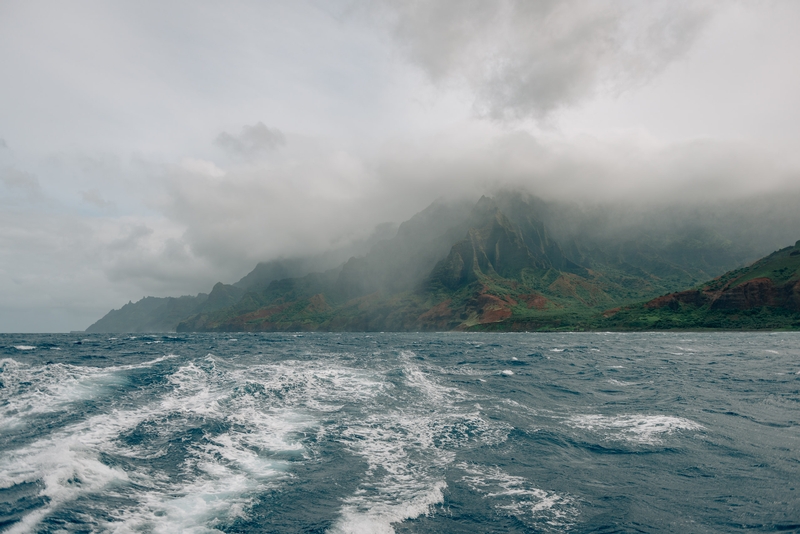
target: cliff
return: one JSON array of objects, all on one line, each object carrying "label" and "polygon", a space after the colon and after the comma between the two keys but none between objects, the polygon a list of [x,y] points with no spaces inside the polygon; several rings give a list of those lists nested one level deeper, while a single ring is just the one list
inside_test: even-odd
[{"label": "cliff", "polygon": [[699,328],[776,329],[800,327],[800,240],[793,246],[779,250],[744,268],[731,271],[693,289],[664,295],[651,300],[643,304],[609,312],[607,324],[614,327],[667,329],[674,328]]},{"label": "cliff", "polygon": [[[331,267],[341,252],[314,259],[278,260],[261,264],[234,285],[217,284],[210,293],[176,299],[146,299],[113,311],[90,327],[90,331],[294,331],[310,330],[397,331],[492,329],[498,330],[621,329],[706,327],[763,328],[794,324],[773,320],[776,315],[797,313],[797,247],[786,248],[744,269],[729,271],[755,256],[753,249],[724,239],[710,227],[695,224],[663,229],[653,225],[624,232],[602,231],[594,216],[564,216],[558,209],[571,209],[522,195],[502,192],[493,198],[483,197],[476,203],[434,203],[398,227],[383,224],[381,231],[359,245],[361,252]],[[715,275],[719,278],[698,286]]]}]

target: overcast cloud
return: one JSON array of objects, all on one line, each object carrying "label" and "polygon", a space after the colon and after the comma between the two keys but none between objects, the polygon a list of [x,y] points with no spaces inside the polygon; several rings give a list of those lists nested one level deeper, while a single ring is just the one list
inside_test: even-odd
[{"label": "overcast cloud", "polygon": [[475,110],[479,115],[499,119],[543,118],[556,109],[574,104],[595,94],[598,90],[625,91],[646,82],[675,60],[685,55],[713,15],[710,4],[703,1],[654,0],[647,2],[618,1],[548,0],[533,2],[522,0],[483,1],[478,0],[387,2],[393,8],[395,36],[410,56],[434,81],[463,80],[475,95]]},{"label": "overcast cloud", "polygon": [[136,2],[0,2],[0,327],[0,331],[59,331],[84,328],[111,309],[146,295],[165,296],[208,291],[215,281],[234,282],[259,261],[319,252],[366,237],[380,222],[405,220],[439,196],[475,196],[504,187],[520,187],[546,198],[633,205],[738,202],[758,195],[798,195],[800,160],[800,73],[795,61],[800,55],[800,5],[795,2],[568,1],[308,2]]}]

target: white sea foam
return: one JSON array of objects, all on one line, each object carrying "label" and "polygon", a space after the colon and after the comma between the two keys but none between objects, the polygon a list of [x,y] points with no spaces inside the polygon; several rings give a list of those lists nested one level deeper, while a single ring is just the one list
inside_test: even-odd
[{"label": "white sea foam", "polygon": [[37,525],[50,511],[82,494],[96,492],[113,483],[124,482],[128,480],[126,473],[121,470],[110,467],[99,461],[96,454],[74,437],[63,437],[58,443],[48,440],[36,444],[21,454],[16,451],[6,454],[0,466],[1,477],[0,487],[9,487],[17,483],[42,480],[44,487],[39,494],[49,499],[47,506],[30,513],[6,532],[13,533],[33,532]]},{"label": "white sea foam", "polygon": [[613,416],[593,415],[579,415],[568,418],[566,422],[569,426],[592,431],[600,431],[605,433],[605,437],[609,439],[620,439],[641,444],[653,445],[661,443],[663,435],[668,435],[680,430],[699,430],[703,428],[700,424],[684,418],[661,415],[625,414]]},{"label": "white sea foam", "polygon": [[176,357],[172,355],[166,355],[144,363],[102,368],[97,367],[77,366],[59,363],[33,366],[7,359],[0,361],[3,387],[0,391],[0,428],[20,424],[28,415],[50,413],[62,410],[71,403],[100,397],[109,394],[112,387],[126,383],[126,377],[119,372],[150,367],[162,361]]},{"label": "white sea foam", "polygon": [[485,376],[493,373],[493,371],[483,370],[478,370],[465,365],[460,366],[442,367],[438,368],[439,372],[444,375],[478,376]]},{"label": "white sea foam", "polygon": [[[131,501],[111,511],[111,520],[97,525],[97,530],[119,532],[212,532],[215,524],[248,515],[254,496],[289,476],[284,454],[314,456],[299,439],[306,432],[340,443],[366,461],[367,470],[356,492],[343,498],[335,532],[393,532],[392,524],[429,513],[443,498],[446,468],[454,461],[456,448],[477,444],[493,445],[506,440],[511,427],[483,418],[472,397],[460,389],[442,385],[414,360],[414,353],[403,353],[388,370],[348,368],[347,357],[328,355],[314,359],[245,366],[211,356],[179,366],[167,377],[168,387],[156,386],[147,404],[98,414],[5,454],[0,460],[0,486],[9,487],[22,482],[39,481],[49,502],[15,525],[15,532],[34,531],[45,516],[83,495],[102,494]],[[33,368],[10,359],[2,360],[3,380],[16,383],[22,417],[36,410],[103,393],[104,384],[122,384],[127,370],[154,365],[176,356],[168,355],[144,363],[104,368],[76,367],[57,364]],[[166,455],[174,437],[184,435],[209,421],[215,430],[183,445],[185,457],[178,476],[158,472],[150,461]],[[104,464],[105,456],[128,458],[125,469]],[[318,419],[338,411],[341,424],[322,426]],[[124,437],[135,431],[146,438],[129,441]],[[20,384],[38,380],[28,394]],[[0,390],[10,394],[14,387]]]},{"label": "white sea foam", "polygon": [[[237,386],[246,386],[248,375],[243,372],[221,372],[206,358],[205,369],[191,363],[181,367],[168,378],[174,387],[148,404],[135,409],[116,411],[95,416],[4,455],[0,462],[0,488],[24,482],[40,481],[43,485],[41,493],[49,499],[47,505],[27,515],[15,528],[20,532],[34,530],[37,524],[54,509],[82,495],[103,491],[135,499],[138,505],[114,511],[115,520],[101,529],[127,532],[146,530],[155,532],[204,531],[212,518],[230,518],[232,514],[245,514],[252,494],[285,475],[286,461],[270,459],[271,453],[302,451],[302,447],[292,436],[315,423],[308,414],[283,407],[271,409],[270,399],[260,395],[257,388],[242,392]],[[142,444],[127,446],[118,437],[146,422],[162,436],[179,435],[196,424],[209,419],[218,421],[228,430],[186,448],[188,455],[179,478],[166,477],[151,469],[125,471],[107,466],[99,459],[105,454],[134,458],[154,458],[164,453],[159,448],[165,440],[156,440],[156,445]]]},{"label": "white sea foam", "polygon": [[483,443],[499,443],[507,438],[508,427],[488,423],[477,412],[461,409],[458,403],[468,398],[465,392],[439,383],[412,361],[414,353],[402,352],[399,359],[406,388],[401,392],[392,390],[384,410],[371,408],[360,418],[348,421],[340,437],[351,451],[366,459],[368,468],[356,492],[344,499],[339,518],[330,531],[336,533],[392,533],[394,523],[431,513],[433,506],[443,502],[443,491],[446,487],[445,470],[455,459],[455,449],[476,441]]},{"label": "white sea foam", "polygon": [[170,360],[178,357],[174,354],[168,354],[163,356],[144,362],[136,364],[132,364],[116,366],[104,368],[102,368],[106,371],[113,371],[128,370],[148,368],[153,366],[163,361]]},{"label": "white sea foam", "polygon": [[621,381],[613,379],[609,379],[607,382],[613,385],[622,386],[627,386],[634,385],[634,383],[632,382]]},{"label": "white sea foam", "polygon": [[501,374],[508,376],[510,376],[514,375],[514,372],[510,370],[506,369],[501,371]]},{"label": "white sea foam", "polygon": [[16,345],[18,346],[14,346],[14,348],[20,351],[29,351],[34,350],[38,347],[27,345]]},{"label": "white sea foam", "polygon": [[406,500],[397,504],[377,503],[366,509],[362,509],[356,504],[346,504],[341,511],[341,517],[331,529],[330,532],[336,534],[393,534],[395,531],[391,524],[429,514],[432,507],[443,502],[443,491],[447,484],[443,481],[436,481],[428,490],[405,496]]},{"label": "white sea foam", "polygon": [[466,473],[462,479],[471,489],[491,500],[493,507],[502,513],[514,516],[530,528],[534,528],[538,531],[549,531],[562,532],[568,529],[578,515],[578,510],[573,498],[538,488],[523,477],[511,475],[497,467],[461,463],[456,466]]},{"label": "white sea foam", "polygon": [[82,367],[63,364],[53,364],[41,366],[31,366],[10,360],[3,360],[0,365],[3,370],[2,379],[4,387],[0,389],[0,429],[24,424],[25,419],[32,414],[50,413],[62,410],[71,403],[94,398],[107,394],[111,386],[121,383],[126,379],[115,374],[113,370],[88,367]]}]

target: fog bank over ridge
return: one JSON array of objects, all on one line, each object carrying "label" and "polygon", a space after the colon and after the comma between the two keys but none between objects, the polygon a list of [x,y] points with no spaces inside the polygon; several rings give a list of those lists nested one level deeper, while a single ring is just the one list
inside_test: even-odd
[{"label": "fog bank over ridge", "polygon": [[724,239],[760,243],[764,249],[789,245],[800,238],[800,146],[798,142],[800,71],[794,65],[800,49],[800,6],[791,2],[745,3],[609,0],[594,1],[400,2],[385,0],[360,5],[344,0],[322,5],[313,1],[278,4],[245,1],[232,5],[61,3],[3,4],[0,13],[0,217],[0,331],[59,331],[83,328],[106,310],[145,296],[175,296],[208,291],[217,281],[235,282],[261,261],[325,255],[329,259],[363,252],[378,225],[384,233],[436,201],[471,202],[506,191],[532,195],[547,203],[555,234],[662,232],[694,225],[713,229]]}]

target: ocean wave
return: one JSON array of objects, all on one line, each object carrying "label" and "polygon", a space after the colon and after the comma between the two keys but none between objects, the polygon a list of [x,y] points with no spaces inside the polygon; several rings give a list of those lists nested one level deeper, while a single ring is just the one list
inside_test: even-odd
[{"label": "ocean wave", "polygon": [[577,415],[569,418],[565,421],[569,426],[586,430],[603,432],[607,439],[621,439],[639,444],[654,445],[662,443],[662,437],[683,430],[702,430],[703,426],[693,421],[684,418],[662,415],[627,414],[611,416],[593,415]]},{"label": "ocean wave", "polygon": [[575,500],[570,496],[544,490],[536,487],[524,477],[512,475],[497,467],[463,463],[456,466],[466,473],[461,480],[473,490],[491,501],[494,508],[501,512],[515,517],[528,527],[547,532],[564,532],[573,524],[579,513]]}]

